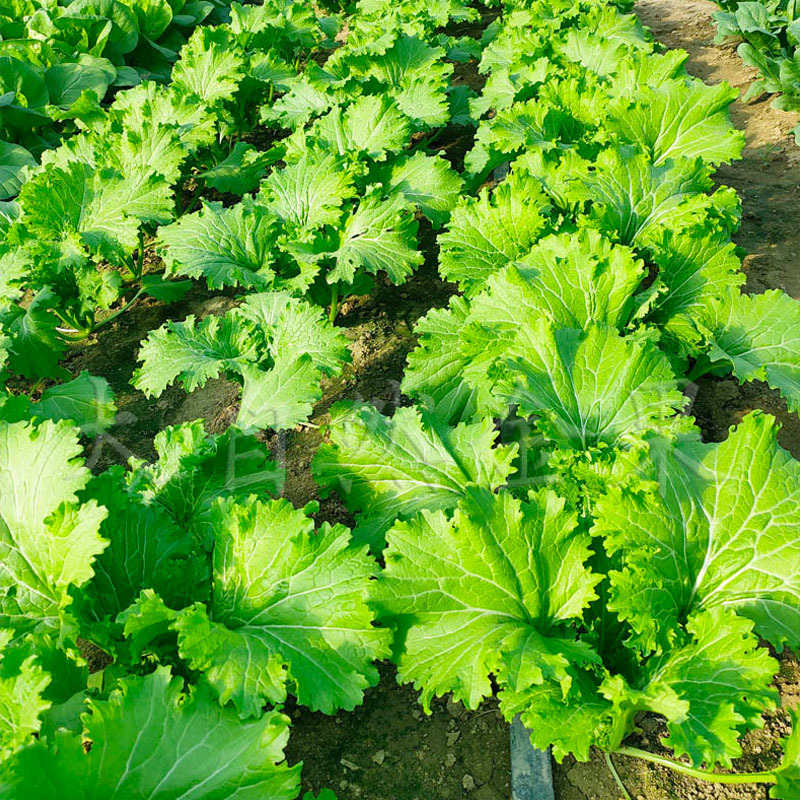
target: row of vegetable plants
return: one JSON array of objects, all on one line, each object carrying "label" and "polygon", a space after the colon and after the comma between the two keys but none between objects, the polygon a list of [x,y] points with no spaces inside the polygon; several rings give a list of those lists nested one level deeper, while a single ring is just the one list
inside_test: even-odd
[{"label": "row of vegetable plants", "polygon": [[[242,382],[237,425],[213,437],[197,422],[166,429],[155,440],[159,460],[89,473],[75,422],[88,437],[110,426],[115,408],[106,382],[85,374],[32,398],[8,391],[2,407],[0,611],[4,642],[0,673],[2,796],[297,797],[300,771],[282,761],[290,723],[280,709],[288,697],[325,714],[355,707],[378,678],[373,661],[391,657],[424,704],[447,691],[473,708],[497,685],[503,714],[523,717],[536,746],[586,759],[591,748],[668,763],[625,744],[643,710],[665,716],[676,770],[722,783],[765,782],[776,799],[796,795],[800,781],[798,727],[787,742],[785,763],[758,776],[714,772],[740,755],[739,738],[776,705],[775,660],[761,644],[799,648],[798,465],[777,444],[773,419],[755,411],[722,444],[704,444],[686,409],[685,384],[709,372],[768,382],[798,411],[798,304],[781,292],[747,296],[731,234],[739,220],[736,193],[712,185],[714,166],[738,158],[744,139],[729,123],[730,87],[707,87],[685,74],[685,53],[659,53],[628,7],[603,0],[520,0],[481,12],[453,0],[438,4],[363,2],[321,17],[299,2],[230,7],[230,21],[194,31],[167,81],[121,91],[88,131],[67,138],[20,177],[19,197],[6,206],[2,317],[9,372],[35,379],[66,376],[58,363],[72,339],[91,336],[144,294],[168,302],[197,281],[247,292],[225,314],[168,322],[143,341],[134,385],[153,398],[176,380],[189,392],[222,373]],[[422,261],[416,239],[420,215],[438,232],[439,269],[462,293],[423,319],[402,387],[413,403],[387,418],[370,406],[338,405],[313,470],[323,491],[337,491],[356,517],[356,528],[314,523],[315,504],[297,510],[280,497],[284,476],[254,432],[292,428],[310,417],[323,377],[337,375],[349,358],[347,340],[335,325],[343,298],[368,290],[376,274],[401,284]],[[474,126],[474,143],[459,174],[436,150],[436,133],[448,124]],[[453,61],[477,58],[485,83],[480,94],[452,82]],[[79,652],[79,638],[103,649],[109,665],[91,676]],[[272,125],[266,142],[247,133]]]},{"label": "row of vegetable plants", "polygon": [[[684,73],[685,52],[657,53],[635,20],[611,7],[548,3],[515,10],[505,18],[480,60],[487,86],[470,107],[479,120],[475,146],[466,158],[468,179],[477,187],[494,167],[509,171],[496,185],[459,201],[440,240],[440,272],[464,293],[423,319],[402,387],[416,402],[387,419],[370,407],[341,405],[314,466],[321,485],[337,489],[357,518],[354,536],[384,555],[386,565],[372,593],[379,620],[394,630],[399,677],[420,689],[423,706],[447,691],[473,709],[498,685],[501,710],[509,720],[519,713],[536,746],[588,760],[590,747],[652,761],[712,783],[772,783],[771,797],[789,798],[798,794],[797,729],[787,742],[785,762],[768,773],[715,773],[742,754],[739,739],[777,705],[773,680],[779,665],[764,645],[798,648],[798,465],[777,443],[775,419],[753,411],[719,444],[705,444],[687,411],[686,384],[708,373],[768,381],[796,412],[797,302],[778,290],[750,297],[730,235],[738,223],[738,199],[727,187],[713,188],[712,169],[739,156],[744,137],[730,125],[727,109],[737,93],[726,86],[708,87]],[[624,744],[642,710],[664,716],[669,734],[663,743],[686,761],[669,760]]]},{"label": "row of vegetable plants", "polygon": [[133,86],[149,79],[167,80],[180,49],[197,24],[221,22],[227,5],[215,0],[188,3],[183,0],[78,0],[72,2],[41,0],[4,0],[0,7],[0,150],[3,165],[0,174],[0,200],[7,200],[18,192],[21,171],[36,164],[43,151],[56,145],[63,136],[95,124],[104,114],[104,105],[117,89]]},{"label": "row of vegetable plants", "polygon": [[[398,284],[418,265],[415,214],[423,211],[437,228],[445,221],[463,182],[444,160],[419,142],[464,104],[464,92],[449,86],[448,50],[479,45],[437,31],[449,22],[476,21],[478,12],[456,2],[426,9],[415,3],[369,3],[336,18],[316,14],[305,3],[273,2],[258,6],[231,5],[226,24],[197,28],[181,51],[168,82],[147,81],[118,93],[80,131],[60,129],[36,165],[17,172],[18,196],[4,204],[2,267],[3,378],[0,477],[4,497],[0,597],[3,638],[0,685],[3,796],[238,797],[296,798],[300,768],[283,760],[290,722],[280,709],[288,697],[327,713],[354,707],[379,677],[372,661],[389,655],[390,631],[375,626],[367,591],[378,566],[343,525],[314,525],[314,503],[299,510],[280,498],[284,474],[251,430],[289,428],[309,417],[323,376],[336,374],[349,358],[346,338],[331,323],[344,296],[369,290],[368,274],[384,271]],[[89,473],[80,439],[104,433],[114,422],[114,398],[105,379],[83,373],[64,384],[49,380],[70,377],[60,364],[72,341],[93,337],[144,295],[165,303],[179,299],[196,277],[214,291],[236,286],[250,293],[225,315],[168,323],[144,341],[134,384],[151,397],[178,379],[189,392],[222,371],[243,381],[242,403],[236,426],[220,437],[207,435],[201,421],[164,430],[155,441],[158,460]],[[101,672],[88,673],[86,645],[102,649]],[[22,377],[48,386],[43,392],[19,393]],[[346,43],[333,49],[333,37],[346,26]],[[263,138],[246,141],[256,128]]]},{"label": "row of vegetable plants", "polygon": [[[451,18],[475,19],[476,12],[456,4],[452,10],[421,12],[402,5],[387,15],[385,3],[350,19],[346,45],[325,51],[342,20],[316,16],[304,3],[259,6],[233,6],[228,25],[199,28],[182,51],[169,86],[149,82],[117,95],[108,112],[87,132],[44,154],[42,167],[32,172],[14,201],[6,204],[5,243],[0,254],[4,277],[1,324],[8,336],[10,370],[29,378],[57,376],[70,339],[86,338],[147,295],[166,301],[179,299],[191,284],[179,277],[203,278],[210,288],[282,289],[330,307],[332,319],[343,297],[370,290],[370,274],[386,271],[395,283],[403,282],[418,264],[416,211],[422,211],[434,225],[442,225],[462,183],[441,156],[427,153],[426,134],[446,124],[465,102],[464,89],[447,85],[454,66],[445,61],[445,45],[455,52],[465,39],[436,34],[429,45],[422,35]],[[266,149],[242,140],[258,125],[273,125]],[[161,339],[173,345],[182,334],[172,330]],[[165,271],[148,267],[156,252]],[[19,298],[32,291],[34,301],[20,305]],[[200,200],[211,191],[219,200]],[[377,22],[386,24],[376,40]]]},{"label": "row of vegetable plants", "polygon": [[[744,62],[758,71],[760,77],[750,85],[744,100],[756,100],[765,94],[777,95],[772,104],[779,110],[794,112],[800,110],[800,7],[795,0],[762,0],[743,2],[736,0],[717,0],[722,10],[712,14],[718,29],[717,42],[739,41],[737,52]],[[800,124],[794,130],[795,139],[800,145]]]}]

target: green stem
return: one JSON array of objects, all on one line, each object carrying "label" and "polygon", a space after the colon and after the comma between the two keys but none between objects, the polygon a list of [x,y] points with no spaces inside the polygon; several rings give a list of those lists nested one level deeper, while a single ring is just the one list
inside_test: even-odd
[{"label": "green stem", "polygon": [[334,283],[331,288],[331,303],[328,318],[330,323],[334,324],[339,308],[339,283]]},{"label": "green stem", "polygon": [[203,183],[201,179],[197,177],[197,186],[188,204],[183,209],[178,216],[179,218],[193,211],[200,199],[203,188]]},{"label": "green stem", "polygon": [[607,765],[619,788],[625,800],[632,800],[631,796],[627,790],[611,758],[611,754],[606,752],[604,754]]},{"label": "green stem", "polygon": [[68,341],[81,341],[87,338],[91,334],[92,328],[79,324],[71,315],[60,312],[56,309],[52,309],[52,313],[64,325],[66,329],[56,328],[60,337]]},{"label": "green stem", "polygon": [[468,194],[473,195],[477,194],[478,191],[481,186],[488,177],[492,170],[485,170],[482,172],[477,174],[470,180],[466,181],[465,188]]},{"label": "green stem", "polygon": [[138,257],[133,270],[131,270],[134,280],[140,280],[142,275],[144,264],[145,240],[144,235],[144,231],[141,227],[139,230],[139,238]]},{"label": "green stem", "polygon": [[145,288],[140,288],[130,301],[108,317],[97,323],[92,327],[92,333],[113,321],[118,317],[127,311],[136,303],[143,292]]},{"label": "green stem", "polygon": [[442,134],[446,129],[445,127],[440,127],[433,132],[431,136],[426,139],[424,138],[420,139],[419,146],[423,147],[426,151],[430,152],[433,144],[439,139]]},{"label": "green stem", "polygon": [[738,784],[761,783],[773,784],[777,783],[777,778],[774,772],[719,774],[696,768],[664,758],[634,747],[623,746],[616,749],[615,754],[638,758],[666,767],[685,775],[711,783],[726,784]]},{"label": "green stem", "polygon": [[60,338],[68,342],[78,342],[86,340],[90,336],[92,331],[89,329],[80,330],[70,329],[72,332],[57,327],[57,332]]},{"label": "green stem", "polygon": [[715,365],[705,354],[701,354],[697,359],[694,365],[686,377],[686,380],[690,383],[694,382],[709,372]]}]

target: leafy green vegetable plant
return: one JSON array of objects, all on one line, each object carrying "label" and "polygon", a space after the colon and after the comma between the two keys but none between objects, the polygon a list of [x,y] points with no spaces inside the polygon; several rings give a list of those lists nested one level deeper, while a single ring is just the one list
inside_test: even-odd
[{"label": "leafy green vegetable plant", "polygon": [[[789,330],[798,304],[780,291],[755,298],[740,291],[743,278],[729,236],[738,223],[738,198],[710,181],[713,165],[739,157],[743,139],[729,128],[726,107],[734,97],[727,88],[705,88],[683,72],[681,55],[657,55],[637,24],[605,7],[575,8],[575,20],[552,14],[559,3],[527,3],[486,31],[482,64],[490,77],[471,109],[480,118],[475,147],[465,160],[475,186],[501,167],[475,198],[462,198],[440,238],[440,271],[465,293],[419,321],[419,347],[411,354],[403,385],[418,407],[396,411],[397,424],[361,407],[339,410],[314,470],[360,517],[357,533],[384,551],[386,563],[371,600],[380,619],[395,630],[399,679],[420,689],[423,706],[447,691],[474,709],[496,684],[506,719],[521,716],[536,746],[588,760],[591,748],[647,759],[712,783],[770,783],[772,798],[791,798],[797,793],[797,732],[785,742],[785,760],[771,771],[749,775],[714,772],[742,754],[738,739],[777,706],[773,679],[779,666],[759,641],[796,651],[800,600],[794,495],[800,490],[798,463],[777,444],[775,420],[754,411],[720,444],[702,444],[680,389],[703,374],[729,369],[741,380],[767,380],[796,409],[793,377],[799,364]],[[627,743],[643,710],[664,716],[674,760],[649,754]],[[419,419],[459,465],[454,477],[444,481],[436,459],[423,459],[419,434],[404,422]],[[475,474],[494,451],[511,467],[499,489]],[[424,476],[423,462],[436,471],[436,491],[413,493]],[[394,525],[379,515],[383,497],[394,506]]]},{"label": "leafy green vegetable plant", "polygon": [[[0,614],[5,657],[0,666],[0,702],[9,704],[3,727],[3,792],[9,797],[56,789],[74,797],[98,796],[122,785],[130,797],[175,796],[182,791],[200,791],[199,798],[236,790],[245,795],[296,798],[299,768],[282,763],[289,722],[276,708],[290,691],[303,703],[328,713],[360,703],[364,689],[378,681],[373,659],[388,656],[390,631],[375,626],[365,599],[376,566],[363,547],[353,547],[347,527],[322,525],[317,533],[309,516],[314,506],[299,511],[277,496],[284,478],[258,441],[232,428],[222,436],[207,437],[200,422],[164,430],[157,438],[158,461],[151,465],[133,460],[127,471],[117,466],[93,477],[82,463],[78,431],[67,422],[0,422],[4,460],[0,480],[4,498]],[[88,681],[78,649],[82,636],[100,645],[114,662],[106,670],[104,687]],[[49,693],[50,681],[60,681],[69,674],[73,694]],[[184,696],[181,676],[204,674],[205,678]],[[207,747],[219,765],[210,779],[207,759],[196,758]],[[49,483],[46,497],[36,490],[39,480]]]},{"label": "leafy green vegetable plant", "polygon": [[124,796],[132,798],[192,796],[266,796],[280,800],[290,800],[298,795],[299,768],[289,768],[283,760],[283,750],[288,739],[288,717],[273,710],[254,720],[242,721],[232,709],[220,707],[208,686],[197,686],[184,696],[181,678],[171,676],[167,667],[161,667],[148,676],[125,678],[107,699],[88,701],[75,730],[60,729],[51,747],[39,741],[21,752],[4,776],[2,794],[9,798],[55,794],[70,798]]},{"label": "leafy green vegetable plant", "polygon": [[[238,418],[226,432],[209,436],[200,421],[164,429],[155,439],[156,459],[90,472],[80,437],[107,431],[115,412],[108,384],[86,374],[28,397],[7,389],[0,405],[0,793],[4,797],[298,797],[299,767],[285,764],[287,698],[328,714],[355,707],[379,677],[373,661],[393,657],[401,681],[416,685],[424,708],[447,691],[473,709],[495,688],[506,718],[522,717],[536,746],[586,761],[592,749],[648,760],[714,783],[769,783],[772,798],[792,800],[800,787],[800,725],[785,742],[783,763],[756,775],[714,771],[741,756],[740,738],[777,708],[775,651],[800,649],[799,465],[778,445],[776,421],[757,411],[747,415],[722,443],[704,443],[688,412],[687,384],[708,373],[769,382],[798,410],[797,303],[782,292],[748,295],[731,235],[739,221],[738,197],[712,180],[714,167],[738,158],[744,140],[728,123],[729,87],[706,87],[685,73],[683,53],[658,53],[625,1],[513,0],[503,3],[322,3],[341,15],[328,18],[306,3],[271,0],[259,6],[231,5],[220,24],[200,26],[183,42],[168,82],[144,81],[101,104],[77,98],[84,130],[43,153],[39,166],[9,142],[0,181],[17,199],[0,207],[0,359],[9,372],[32,379],[68,375],[59,365],[69,340],[90,336],[140,299],[178,301],[194,279],[227,294],[219,315],[168,320],[141,345],[134,386],[153,398],[177,382],[189,392],[222,375],[243,384]],[[281,496],[285,475],[254,430],[291,428],[308,420],[323,378],[337,376],[349,358],[346,336],[334,326],[343,298],[369,290],[377,275],[402,284],[420,263],[419,228],[438,236],[439,271],[462,292],[421,320],[402,388],[413,404],[388,417],[367,405],[338,403],[312,468],[324,494],[336,490],[356,517],[355,530],[314,520],[317,504],[296,508]],[[673,760],[638,749],[630,743],[642,711],[663,716]],[[153,4],[134,17],[151,46],[165,47],[182,9]],[[437,152],[438,133],[447,124],[476,129],[464,159]],[[129,5],[102,5],[88,32],[110,46]],[[485,80],[480,92],[455,83],[456,64],[473,58]],[[87,76],[104,58],[125,77],[127,67],[108,49],[75,59]],[[89,6],[47,7],[60,20]]]},{"label": "leafy green vegetable plant", "polygon": [[[800,478],[796,463],[775,442],[776,425],[768,416],[751,415],[722,445],[703,445],[693,430],[671,438],[652,433],[640,448],[640,471],[569,505],[559,487],[530,490],[530,479],[498,492],[467,486],[452,515],[436,510],[424,511],[389,529],[386,565],[372,597],[380,618],[393,627],[400,641],[399,678],[420,688],[426,709],[432,697],[450,691],[472,709],[491,691],[490,676],[499,684],[501,708],[508,719],[521,714],[537,747],[552,746],[558,759],[569,753],[586,760],[590,747],[648,758],[648,754],[623,744],[639,711],[650,711],[666,717],[669,736],[663,742],[693,764],[658,760],[690,775],[724,783],[762,782],[777,784],[772,796],[790,798],[797,765],[790,742],[784,765],[773,772],[754,775],[720,775],[707,771],[718,763],[728,767],[742,753],[737,739],[748,729],[762,725],[761,714],[775,707],[776,692],[770,685],[778,666],[757,639],[797,648],[797,548],[791,533]],[[587,494],[598,482],[590,467],[582,478]]]},{"label": "leafy green vegetable plant", "polygon": [[271,428],[279,430],[293,427],[310,417],[313,403],[321,398],[320,378],[338,375],[350,356],[345,336],[321,317],[321,311],[304,301],[279,292],[249,294],[242,304],[221,317],[209,316],[197,323],[193,316],[182,322],[169,322],[149,336],[140,349],[141,368],[134,375],[133,384],[148,396],[157,397],[176,379],[189,392],[224,373],[242,381],[242,399],[236,423],[243,428]]},{"label": "leafy green vegetable plant", "polygon": [[[744,97],[745,101],[754,100],[765,94],[778,95],[773,102],[775,108],[785,111],[796,111],[800,109],[800,72],[798,68],[800,56],[800,9],[793,0],[761,0],[746,2],[734,0],[724,0],[718,4],[724,9],[713,14],[718,31],[716,41],[740,40],[737,52],[744,62],[758,71],[760,77],[752,83]],[[794,131],[796,140],[800,144],[800,125]]]},{"label": "leafy green vegetable plant", "polygon": [[[28,358],[34,348],[62,354],[69,340],[88,337],[146,296],[166,303],[180,299],[192,284],[168,277],[204,278],[210,288],[283,289],[330,307],[331,321],[345,296],[369,291],[374,275],[384,275],[401,284],[423,260],[417,246],[418,213],[424,214],[436,228],[447,220],[462,182],[445,160],[411,138],[448,123],[451,113],[448,80],[452,70],[443,49],[395,27],[387,44],[367,60],[355,34],[320,67],[310,56],[329,47],[336,21],[313,15],[303,4],[271,2],[259,7],[233,5],[228,23],[198,28],[181,48],[168,85],[147,81],[120,93],[86,125],[85,132],[44,153],[42,166],[30,168],[7,217],[7,237],[0,254],[6,277],[0,290],[0,321],[13,341],[11,366],[34,362],[40,378],[58,374],[53,361]],[[293,130],[287,140],[274,130],[265,149],[240,139],[260,123]],[[202,197],[212,191],[245,196],[235,205]],[[19,319],[35,313],[39,316],[23,336]],[[28,163],[21,152],[8,152],[11,165]],[[27,303],[25,293],[35,291],[39,303]],[[158,255],[164,259],[165,274],[158,271]]]},{"label": "leafy green vegetable plant", "polygon": [[179,52],[194,28],[203,22],[221,22],[228,4],[220,2],[195,3],[158,1],[100,2],[93,0],[74,2],[43,2],[39,0],[6,0],[0,7],[0,94],[4,97],[0,113],[0,146],[6,171],[0,190],[0,200],[15,196],[20,186],[23,168],[33,166],[44,151],[56,145],[62,136],[93,125],[104,116],[104,100],[117,89],[135,85],[144,80],[166,81]]}]

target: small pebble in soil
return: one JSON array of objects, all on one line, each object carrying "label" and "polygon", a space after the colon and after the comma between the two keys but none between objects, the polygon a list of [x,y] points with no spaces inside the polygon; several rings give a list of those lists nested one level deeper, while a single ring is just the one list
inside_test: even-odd
[{"label": "small pebble in soil", "polygon": [[447,701],[446,706],[448,712],[451,716],[456,718],[460,717],[464,710],[463,705],[459,702],[453,702],[452,697],[448,697]]},{"label": "small pebble in soil", "polygon": [[658,722],[650,717],[646,717],[641,720],[639,724],[643,731],[647,733],[654,733],[658,728]]}]

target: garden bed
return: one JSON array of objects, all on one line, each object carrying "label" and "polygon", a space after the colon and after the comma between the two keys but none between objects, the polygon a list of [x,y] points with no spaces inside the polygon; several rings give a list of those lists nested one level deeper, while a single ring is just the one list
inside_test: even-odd
[{"label": "garden bed", "polygon": [[[304,762],[303,787],[314,792],[330,786],[342,800],[507,800],[510,792],[508,729],[493,700],[472,712],[446,698],[434,701],[431,717],[424,716],[412,687],[396,685],[394,666],[382,663],[380,685],[367,691],[363,706],[329,717],[291,704],[287,710],[293,724],[287,755],[290,763]],[[328,409],[336,400],[365,400],[388,412],[409,402],[398,391],[407,356],[415,344],[414,325],[430,308],[444,307],[456,288],[437,277],[435,237],[424,222],[420,237],[425,263],[407,283],[399,288],[382,281],[371,295],[346,301],[337,320],[352,344],[353,362],[341,377],[328,382],[308,426],[264,437],[287,470],[286,496],[299,507],[319,496],[309,465],[321,439],[318,427],[329,421]],[[222,432],[236,416],[238,387],[220,378],[188,396],[178,386],[167,390],[158,400],[147,400],[129,385],[141,339],[168,319],[181,319],[190,314],[201,316],[227,308],[228,297],[195,288],[181,303],[167,307],[146,300],[89,343],[76,348],[63,364],[73,373],[85,369],[110,381],[120,411],[116,427],[91,445],[88,456],[94,469],[128,461],[128,457],[153,458],[153,437],[165,426],[204,417],[209,432]],[[748,134],[743,159],[719,170],[719,182],[734,187],[743,198],[743,223],[734,240],[749,253],[744,263],[749,291],[782,288],[800,298],[800,201],[800,151],[789,137],[795,118],[772,109],[766,101],[745,107],[737,101],[732,110],[734,122]],[[636,11],[665,46],[685,48],[690,53],[689,72],[709,82],[724,80],[741,88],[753,78],[729,46],[715,46],[709,17],[714,5],[700,0],[643,0]],[[692,409],[707,441],[721,441],[746,412],[761,407],[782,421],[781,443],[800,459],[800,423],[775,392],[759,382],[741,385],[732,378],[700,378]],[[766,787],[714,787],[679,777],[671,771],[618,756],[614,762],[633,799],[656,800],[692,798],[767,798]],[[588,764],[569,758],[555,768],[556,800],[610,800],[621,796],[603,758],[596,754]],[[787,716],[781,711],[768,715],[765,729],[747,735],[737,769],[748,772],[772,768],[780,759],[779,739],[788,733]],[[784,653],[778,685],[784,705],[800,702],[800,664]],[[316,520],[353,524],[353,519],[336,496],[322,500]],[[641,720],[640,746],[657,753],[664,729],[653,717]],[[458,160],[463,132],[453,128],[440,142]],[[464,81],[475,82],[475,74],[464,74]]]}]

